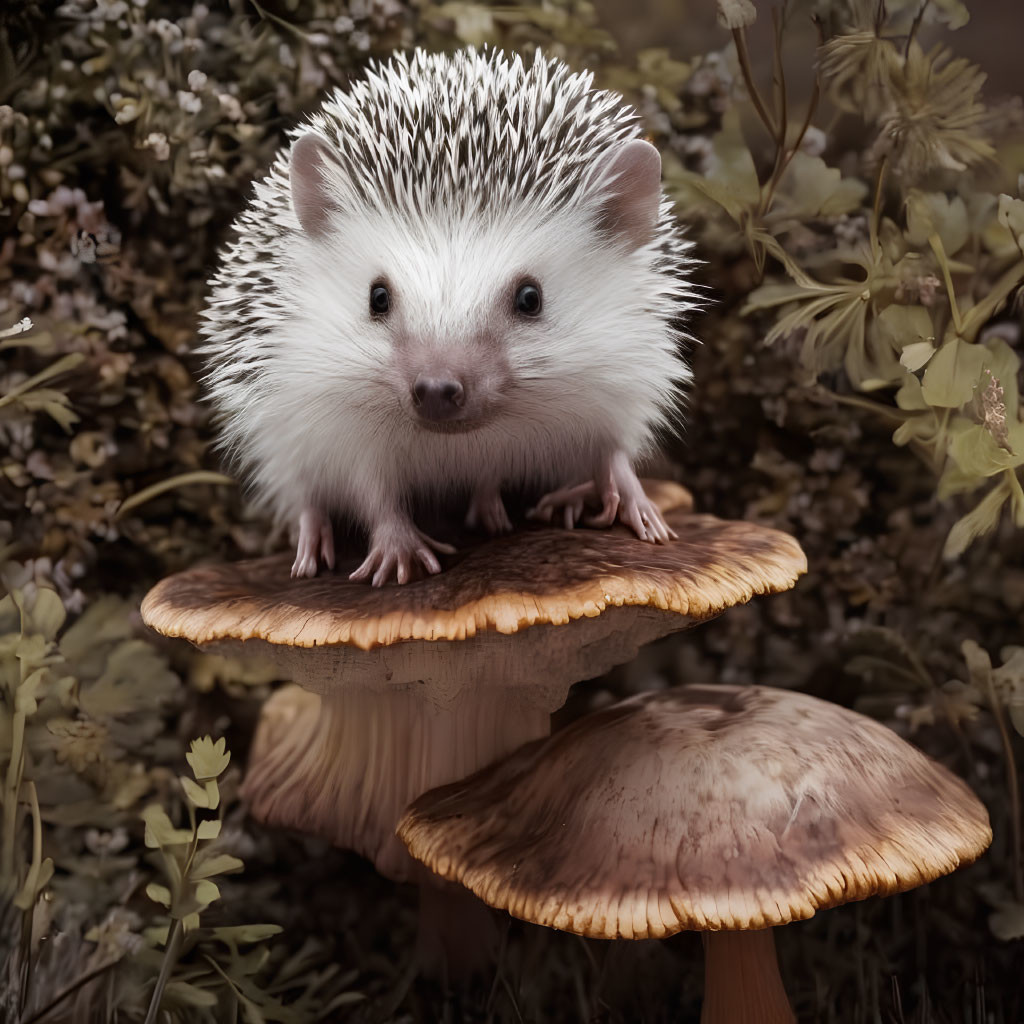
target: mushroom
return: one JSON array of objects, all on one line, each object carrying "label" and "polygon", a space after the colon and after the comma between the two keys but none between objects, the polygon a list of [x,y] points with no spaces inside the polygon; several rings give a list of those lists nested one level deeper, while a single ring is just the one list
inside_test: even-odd
[{"label": "mushroom", "polygon": [[319,835],[370,858],[381,873],[397,881],[422,881],[424,873],[393,834],[408,802],[430,788],[464,777],[531,740],[550,735],[550,713],[563,705],[570,685],[631,659],[646,642],[706,619],[757,594],[789,589],[807,565],[796,541],[770,528],[691,513],[688,492],[661,481],[649,490],[680,539],[660,546],[642,542],[621,527],[599,531],[538,526],[462,548],[441,574],[404,585],[376,589],[348,581],[344,556],[335,575],[291,580],[287,556],[196,568],[165,579],[142,602],[143,618],[154,630],[218,652],[267,656],[308,693],[285,689],[267,701],[241,790],[256,820]]},{"label": "mushroom", "polygon": [[772,929],[845,902],[912,889],[975,860],[992,841],[987,812],[965,783],[884,726],[855,712],[804,694],[761,687],[694,685],[640,695],[584,717],[547,739],[535,741],[468,779],[425,793],[411,805],[397,831],[413,855],[441,877],[464,885],[488,904],[527,921],[592,938],[658,939],[686,929],[706,932],[704,1024],[791,1024],[795,1019],[779,975]]}]

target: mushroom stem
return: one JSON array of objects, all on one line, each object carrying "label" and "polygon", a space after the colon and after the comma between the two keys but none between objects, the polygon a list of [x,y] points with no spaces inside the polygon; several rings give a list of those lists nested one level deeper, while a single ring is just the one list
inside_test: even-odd
[{"label": "mushroom stem", "polygon": [[276,692],[263,708],[242,792],[254,817],[265,823],[323,836],[338,846],[353,849],[374,861],[377,870],[396,881],[418,880],[417,866],[393,832],[407,805],[424,791],[460,779],[527,742],[550,734],[550,713],[520,702],[504,689],[467,687],[448,705],[439,709],[408,686],[381,693],[365,689],[338,690],[325,697],[291,685]]},{"label": "mushroom stem", "polygon": [[796,1024],[796,1019],[785,991],[779,971],[773,929],[705,932],[705,994],[700,1024]]},{"label": "mushroom stem", "polygon": [[459,885],[446,882],[421,868],[421,883],[419,887],[419,923],[416,947],[416,955],[420,971],[429,977],[442,978],[450,983],[467,981],[475,974],[493,971],[500,943],[498,928],[494,912],[468,890]]}]

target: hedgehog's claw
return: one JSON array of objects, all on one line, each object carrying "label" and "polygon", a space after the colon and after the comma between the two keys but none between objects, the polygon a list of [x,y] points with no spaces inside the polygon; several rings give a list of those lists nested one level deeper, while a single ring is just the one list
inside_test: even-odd
[{"label": "hedgehog's claw", "polygon": [[451,555],[456,551],[453,546],[435,540],[417,529],[410,520],[395,519],[373,528],[370,550],[365,560],[348,578],[353,581],[364,581],[370,579],[373,587],[380,587],[393,579],[399,584],[403,584],[418,576],[421,569],[432,575],[441,572],[441,566],[434,552]]},{"label": "hedgehog's claw", "polygon": [[[571,487],[559,489],[542,497],[536,506],[527,513],[528,518],[551,522],[556,510],[561,509],[565,528],[571,528],[581,520],[588,526],[606,529],[618,521],[629,527],[642,540],[654,543],[664,543],[678,536],[667,524],[657,506],[647,497],[626,453],[621,451],[613,454],[603,465],[596,479]],[[595,514],[583,517],[583,508],[588,499],[595,499],[601,502],[601,510]]]},{"label": "hedgehog's claw", "polygon": [[465,520],[466,527],[472,529],[480,527],[490,535],[512,532],[513,526],[504,505],[499,487],[489,485],[478,488],[472,496]]},{"label": "hedgehog's claw", "polygon": [[678,536],[666,523],[659,509],[646,495],[626,453],[621,451],[613,454],[603,466],[597,486],[602,499],[602,511],[586,520],[589,526],[609,526],[617,519],[630,528],[642,540],[654,543],[665,543]]},{"label": "hedgehog's claw", "polygon": [[595,481],[589,481],[572,487],[562,488],[544,495],[533,508],[527,512],[527,518],[550,523],[557,509],[561,509],[563,526],[571,530],[581,518],[586,500],[598,494]]},{"label": "hedgehog's claw", "polygon": [[319,508],[308,507],[300,514],[299,525],[299,534],[295,558],[291,570],[291,578],[317,576],[321,560],[332,570],[335,565],[335,553],[333,527],[329,516]]}]

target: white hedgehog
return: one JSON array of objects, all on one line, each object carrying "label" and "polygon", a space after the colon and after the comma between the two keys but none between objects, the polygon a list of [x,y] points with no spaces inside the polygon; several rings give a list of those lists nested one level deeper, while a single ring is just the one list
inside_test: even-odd
[{"label": "white hedgehog", "polygon": [[415,527],[411,500],[466,490],[469,524],[496,534],[511,528],[501,495],[502,487],[550,489],[533,514],[577,523],[589,497],[602,508],[585,522],[602,527],[621,519],[643,539],[661,543],[673,535],[640,487],[632,465],[670,422],[689,372],[680,355],[681,318],[694,303],[688,248],[661,190],[659,152],[642,138],[637,115],[616,93],[594,89],[591,76],[537,54],[531,66],[501,52],[468,50],[451,55],[395,56],[344,91],[336,91],[291,137],[237,222],[238,240],[227,249],[204,318],[209,390],[223,425],[223,444],[236,467],[278,519],[299,529],[293,575],[310,576],[334,564],[333,515],[348,514],[368,529],[371,550],[351,579],[404,583],[419,570],[439,572],[437,553],[452,551]]}]

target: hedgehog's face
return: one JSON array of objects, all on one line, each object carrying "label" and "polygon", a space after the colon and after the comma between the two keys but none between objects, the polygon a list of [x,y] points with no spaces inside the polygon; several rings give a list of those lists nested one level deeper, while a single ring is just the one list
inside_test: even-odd
[{"label": "hedgehog's face", "polygon": [[665,320],[653,313],[659,282],[645,248],[657,220],[660,191],[658,154],[645,143],[629,143],[619,178],[625,177],[632,189],[552,213],[526,207],[453,216],[443,209],[419,213],[336,210],[319,205],[303,213],[301,173],[296,179],[293,161],[293,193],[302,224],[317,241],[306,282],[318,277],[323,306],[335,310],[330,328],[350,341],[335,348],[348,373],[363,381],[359,402],[383,414],[387,407],[418,428],[445,433],[471,431],[509,419],[556,417],[586,433],[595,417],[615,417],[616,405],[635,405],[635,389],[650,380],[650,372],[630,373],[624,343],[628,338],[637,360],[667,351]]}]

